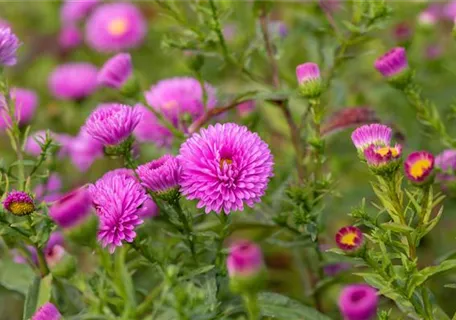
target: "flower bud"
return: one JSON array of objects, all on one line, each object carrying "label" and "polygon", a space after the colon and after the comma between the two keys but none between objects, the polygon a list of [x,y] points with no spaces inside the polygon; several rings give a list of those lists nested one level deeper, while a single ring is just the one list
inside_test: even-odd
[{"label": "flower bud", "polygon": [[66,229],[73,227],[81,223],[85,220],[90,213],[91,209],[91,198],[89,193],[86,188],[82,187],[74,190],[64,196],[54,203],[50,209],[49,214],[50,216],[61,228]]},{"label": "flower bud", "polygon": [[56,307],[51,303],[47,302],[39,308],[37,312],[32,316],[31,320],[61,320],[62,318],[61,314],[60,313]]},{"label": "flower bud", "polygon": [[264,264],[262,251],[260,247],[253,243],[248,241],[239,241],[232,245],[227,260],[227,268],[230,279],[230,287],[233,292],[238,293],[254,293],[260,291],[264,285],[266,276],[266,270]]},{"label": "flower bud", "polygon": [[320,75],[320,71],[318,65],[314,63],[305,63],[297,66],[296,70],[296,74],[298,81],[299,86],[299,90],[302,95],[307,98],[315,98],[320,96],[322,92],[322,83]]},{"label": "flower bud", "polygon": [[397,47],[392,49],[382,56],[378,58],[375,62],[375,68],[394,86],[398,88],[403,88],[407,86],[410,82],[413,74],[412,73],[408,66],[408,62],[405,49],[401,47]]},{"label": "flower bud", "polygon": [[338,306],[345,320],[373,320],[377,312],[378,298],[377,291],[373,288],[364,284],[356,284],[345,286],[339,297]]},{"label": "flower bud", "polygon": [[367,163],[369,167],[375,174],[384,175],[388,176],[397,171],[401,163],[400,159],[402,154],[402,146],[397,143],[395,147],[385,146],[378,146],[372,145],[364,150],[364,156]]},{"label": "flower bud", "polygon": [[28,215],[35,211],[34,201],[31,196],[27,193],[22,191],[12,191],[8,193],[3,203],[5,209],[9,212],[17,216]]},{"label": "flower bud", "polygon": [[130,54],[126,53],[119,53],[107,61],[99,71],[97,76],[97,80],[98,84],[117,89],[119,89],[129,80],[132,75],[132,65],[131,58]]}]

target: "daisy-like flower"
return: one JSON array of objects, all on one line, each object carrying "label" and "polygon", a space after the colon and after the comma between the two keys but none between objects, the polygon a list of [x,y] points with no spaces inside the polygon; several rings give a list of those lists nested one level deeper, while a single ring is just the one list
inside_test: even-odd
[{"label": "daisy-like flower", "polygon": [[437,179],[441,181],[451,181],[456,179],[454,173],[456,170],[456,149],[449,149],[444,151],[435,157],[435,164],[436,168],[439,168],[441,172],[437,174]]},{"label": "daisy-like flower", "polygon": [[86,39],[89,46],[99,52],[110,52],[123,50],[139,46],[143,41],[147,32],[147,24],[140,10],[133,4],[126,2],[120,2],[116,3],[110,3],[101,5],[97,7],[89,18],[86,25]]},{"label": "daisy-like flower", "polygon": [[67,194],[62,197],[52,205],[49,212],[49,216],[62,228],[70,228],[79,224],[83,221],[90,215],[92,202],[90,194],[86,188],[82,187],[74,190]]},{"label": "daisy-like flower", "polygon": [[320,74],[320,70],[318,65],[314,63],[309,62],[296,66],[296,74],[299,86],[300,91],[302,95],[309,98],[316,97],[320,95],[322,90],[322,86]]},{"label": "daisy-like flower", "polygon": [[95,8],[99,1],[100,0],[66,0],[62,6],[60,15],[62,23],[69,25],[74,25],[78,22],[83,19]]},{"label": "daisy-like flower", "polygon": [[171,155],[164,155],[158,159],[137,167],[137,172],[139,177],[142,182],[142,185],[164,199],[170,201],[176,200],[179,196],[179,181],[181,174],[181,167],[177,158]]},{"label": "daisy-like flower", "polygon": [[404,168],[406,176],[413,184],[420,185],[424,184],[428,182],[432,179],[434,171],[434,165],[435,161],[434,156],[430,153],[426,151],[418,151],[410,154],[405,161]]},{"label": "daisy-like flower", "polygon": [[80,100],[92,94],[97,89],[97,68],[91,64],[87,63],[66,63],[68,64],[61,65],[55,68],[49,77],[48,84],[51,94],[58,99],[67,100]]},{"label": "daisy-like flower", "polygon": [[362,246],[363,242],[363,235],[360,229],[354,226],[347,226],[340,229],[337,233],[335,237],[336,242],[339,248],[345,251],[354,251],[358,249]]},{"label": "daisy-like flower", "polygon": [[182,194],[189,200],[198,199],[198,208],[205,207],[206,214],[212,211],[219,213],[223,210],[228,215],[231,211],[244,210],[244,203],[251,207],[261,199],[267,188],[269,180],[273,175],[273,157],[267,144],[255,133],[250,132],[246,127],[231,123],[217,124],[192,135],[187,141],[182,144],[178,158],[182,167],[182,173],[180,182]]},{"label": "daisy-like flower", "polygon": [[112,254],[117,246],[122,246],[122,242],[132,242],[136,236],[135,228],[144,222],[140,218],[138,213],[141,207],[148,198],[140,183],[130,176],[123,174],[117,174],[107,174],[100,179],[94,184],[89,186],[89,191],[99,219],[99,223],[98,239],[101,243],[103,247],[108,247]]},{"label": "daisy-like flower", "polygon": [[107,61],[100,70],[98,74],[98,84],[114,88],[119,89],[128,81],[132,74],[132,65],[131,58],[130,54],[126,53],[119,53]]},{"label": "daisy-like flower", "polygon": [[62,49],[67,50],[73,49],[79,46],[82,42],[82,36],[80,31],[76,25],[70,24],[62,27],[58,39],[59,44]]},{"label": "daisy-like flower", "polygon": [[60,320],[63,318],[58,310],[52,303],[48,302],[41,306],[31,319],[32,320]]},{"label": "daisy-like flower", "polygon": [[171,131],[167,128],[160,124],[160,122],[152,111],[148,110],[145,106],[138,104],[135,107],[140,111],[141,115],[141,119],[134,131],[135,136],[139,142],[151,142],[155,143],[158,147],[170,146],[172,142],[173,135]]},{"label": "daisy-like flower", "polygon": [[376,173],[389,173],[393,172],[397,170],[400,164],[400,160],[402,153],[402,149],[401,145],[397,144],[393,147],[387,146],[377,146],[372,144],[364,150],[364,156],[367,163],[370,168]]},{"label": "daisy-like flower", "polygon": [[392,49],[379,58],[375,62],[375,67],[384,77],[389,78],[397,76],[404,72],[408,67],[408,63],[405,49],[401,47],[397,47]]},{"label": "daisy-like flower", "polygon": [[392,129],[387,126],[380,124],[367,124],[369,125],[364,125],[355,129],[351,136],[352,141],[359,152],[363,153],[365,149],[372,145],[381,147],[385,146],[389,146],[391,141],[392,135]]},{"label": "daisy-like flower", "polygon": [[104,104],[95,109],[86,121],[83,130],[89,134],[94,139],[106,146],[115,146],[120,144],[130,136],[140,120],[141,114],[137,108],[126,105],[118,104]]},{"label": "daisy-like flower", "polygon": [[[11,99],[14,103],[15,112],[14,112],[16,120],[20,126],[30,123],[34,115],[38,102],[38,98],[35,92],[31,90],[20,88],[13,88],[10,93]],[[11,119],[8,112],[8,107],[6,103],[4,95],[0,95],[0,129],[5,129],[11,125]]]},{"label": "daisy-like flower", "polygon": [[377,312],[378,300],[377,290],[365,284],[355,284],[344,287],[339,297],[338,306],[345,320],[373,320]]},{"label": "daisy-like flower", "polygon": [[22,191],[10,191],[7,195],[3,203],[5,209],[9,212],[17,216],[21,216],[30,214],[35,211],[35,206],[33,198],[27,193]]},{"label": "daisy-like flower", "polygon": [[16,53],[19,46],[20,46],[20,42],[14,33],[12,33],[11,29],[7,27],[0,27],[0,65],[9,66],[14,66],[17,62],[17,57]]},{"label": "daisy-like flower", "polygon": [[[145,96],[147,103],[158,111],[163,112],[166,117],[177,127],[179,126],[179,119],[186,114],[190,116],[192,121],[200,117],[204,112],[204,106],[203,91],[200,82],[196,79],[188,77],[178,77],[163,80],[151,87],[149,91],[145,92]],[[214,87],[206,83],[204,86],[207,97],[206,105],[207,109],[211,109],[215,107],[217,103],[216,91]]]}]

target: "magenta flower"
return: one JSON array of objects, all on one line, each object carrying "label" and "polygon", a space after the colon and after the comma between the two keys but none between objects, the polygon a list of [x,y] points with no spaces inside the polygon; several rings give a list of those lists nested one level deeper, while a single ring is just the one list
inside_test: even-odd
[{"label": "magenta flower", "polygon": [[[198,80],[190,77],[177,77],[163,80],[151,87],[149,91],[145,92],[145,97],[149,105],[159,111],[163,112],[166,117],[177,127],[180,118],[185,114],[189,114],[194,121],[204,113],[203,91]],[[207,108],[211,109],[215,107],[217,103],[216,90],[210,85],[206,83],[204,86],[207,94]]]},{"label": "magenta flower", "polygon": [[49,89],[53,96],[59,99],[68,100],[80,100],[92,94],[97,89],[97,68],[91,64],[87,63],[68,63],[56,67],[50,76],[48,81]]},{"label": "magenta flower", "polygon": [[98,84],[118,89],[122,87],[132,75],[132,65],[131,58],[130,54],[126,53],[119,53],[107,61],[100,70],[97,78]]},{"label": "magenta flower", "polygon": [[437,179],[440,181],[451,181],[456,179],[454,173],[456,170],[456,149],[449,149],[444,151],[435,157],[435,164],[436,168],[440,169],[441,172],[437,174]]},{"label": "magenta flower", "polygon": [[155,217],[159,215],[159,209],[155,202],[150,198],[148,198],[144,203],[142,207],[138,210],[138,216],[141,218],[150,218]]},{"label": "magenta flower", "polygon": [[60,32],[58,40],[60,47],[66,50],[74,49],[75,48],[79,46],[82,42],[82,36],[81,32],[78,28],[77,26],[71,24],[63,26]]},{"label": "magenta flower", "polygon": [[377,146],[373,144],[364,150],[364,156],[369,167],[375,169],[379,169],[384,168],[388,166],[392,166],[391,170],[392,169],[397,169],[399,163],[397,160],[401,158],[402,152],[402,146],[398,144],[395,145],[395,147],[385,146]]},{"label": "magenta flower", "polygon": [[406,177],[413,183],[419,185],[426,183],[432,178],[434,171],[434,165],[435,161],[434,156],[430,153],[426,151],[418,151],[410,154],[405,161],[404,165],[404,169]]},{"label": "magenta flower", "polygon": [[407,23],[403,22],[402,23],[398,23],[394,28],[394,35],[397,41],[404,42],[410,40],[413,34],[413,32],[411,28]]},{"label": "magenta flower", "polygon": [[61,196],[59,192],[62,187],[62,182],[60,176],[56,173],[52,173],[47,179],[45,183],[37,185],[34,189],[35,196],[38,201],[42,201],[51,202],[57,200]]},{"label": "magenta flower", "polygon": [[109,250],[112,254],[117,246],[121,246],[123,241],[132,242],[136,236],[135,227],[143,223],[139,216],[140,208],[148,198],[140,183],[130,176],[123,174],[107,174],[100,179],[94,184],[89,186],[89,191],[100,222],[98,234],[98,238],[103,247],[109,247]]},{"label": "magenta flower", "polygon": [[375,68],[385,77],[389,78],[398,75],[408,68],[408,63],[405,49],[401,47],[397,47],[392,49],[382,56],[375,61]]},{"label": "magenta flower", "polygon": [[69,154],[71,161],[76,168],[81,172],[87,171],[96,160],[103,157],[103,144],[93,138],[87,132],[81,131],[73,140],[70,146]]},{"label": "magenta flower", "polygon": [[262,270],[264,266],[263,258],[263,254],[259,246],[249,241],[240,241],[235,243],[230,247],[230,251],[227,260],[227,268],[229,276],[232,277],[236,276],[247,277],[256,274]]},{"label": "magenta flower", "polygon": [[337,233],[335,237],[336,242],[339,248],[345,251],[354,251],[358,249],[362,246],[363,242],[363,235],[360,229],[354,226],[348,226],[340,229]]},{"label": "magenta flower", "polygon": [[22,191],[18,191],[12,190],[14,191],[9,192],[3,202],[3,205],[6,210],[14,215],[21,216],[30,214],[35,211],[35,207],[33,198],[27,193]]},{"label": "magenta flower", "polygon": [[453,0],[446,4],[444,8],[443,9],[443,13],[447,19],[448,19],[453,22],[455,22],[454,21],[456,17],[456,1]]},{"label": "magenta flower", "polygon": [[249,100],[239,104],[237,107],[238,114],[242,117],[244,117],[248,115],[254,111],[255,109],[255,104],[256,104],[254,100]]},{"label": "magenta flower", "polygon": [[119,104],[105,104],[107,105],[102,105],[95,109],[86,121],[83,130],[89,134],[94,139],[107,146],[114,146],[120,144],[130,136],[140,120],[141,114],[139,110],[135,107]]},{"label": "magenta flower", "polygon": [[423,26],[432,26],[436,24],[440,19],[442,15],[442,5],[439,3],[434,3],[429,6],[424,11],[419,14],[418,19],[418,23]]},{"label": "magenta flower", "polygon": [[44,253],[47,264],[51,267],[54,267],[63,257],[66,252],[65,251],[63,247],[64,245],[64,238],[61,232],[56,231],[51,234],[44,250]]},{"label": "magenta flower", "polygon": [[389,146],[391,141],[392,135],[392,129],[387,126],[380,124],[370,124],[359,127],[352,133],[351,138],[355,146],[359,152],[362,152],[371,145],[378,146]]},{"label": "magenta flower", "polygon": [[90,215],[91,207],[92,200],[91,199],[90,194],[86,188],[82,187],[74,190],[69,193],[65,195],[53,204],[49,212],[49,216],[62,228],[70,228],[79,224],[83,221]]},{"label": "magenta flower", "polygon": [[181,191],[189,200],[198,199],[198,208],[205,207],[206,214],[212,211],[219,213],[223,210],[228,215],[231,211],[244,210],[244,203],[251,207],[261,199],[267,188],[269,180],[273,175],[273,157],[267,144],[255,133],[250,132],[246,127],[231,123],[217,124],[192,135],[187,141],[182,144],[178,158],[182,167],[181,183]]},{"label": "magenta flower", "polygon": [[152,112],[142,105],[139,104],[135,106],[141,113],[141,119],[134,131],[135,137],[141,142],[152,142],[161,147],[166,146],[170,146],[172,142],[173,135],[171,131],[162,125],[160,123],[156,116]]},{"label": "magenta flower", "polygon": [[142,14],[138,8],[131,3],[123,2],[99,5],[89,18],[86,25],[86,39],[89,46],[99,52],[110,52],[124,50],[139,46],[143,41],[147,32],[147,24]]},{"label": "magenta flower", "polygon": [[171,155],[164,155],[158,159],[145,164],[138,167],[137,170],[138,175],[141,180],[143,186],[151,191],[159,194],[166,193],[179,189],[179,181],[181,174],[181,167],[177,158]]},{"label": "magenta flower", "polygon": [[[34,115],[38,102],[38,98],[35,92],[31,90],[20,88],[13,88],[10,93],[11,99],[14,103],[15,113],[15,117],[18,122],[20,126],[30,123]],[[8,128],[11,124],[11,119],[8,112],[6,103],[4,95],[0,95],[0,128]]]},{"label": "magenta flower", "polygon": [[10,28],[1,27],[0,30],[0,65],[9,66],[14,66],[17,62],[17,57],[16,53],[19,46],[20,46],[20,42],[14,33],[13,34]]},{"label": "magenta flower", "polygon": [[97,0],[66,0],[64,4],[62,5],[60,14],[62,23],[67,24],[74,24],[85,18],[95,7],[99,1]]},{"label": "magenta flower", "polygon": [[[27,257],[26,257],[19,251],[16,249],[12,249],[11,252],[13,261],[18,264],[27,264],[28,262]],[[28,244],[25,248],[27,249],[31,256],[31,258],[30,256],[31,261],[29,261],[35,265],[38,265],[38,255],[35,247]]]},{"label": "magenta flower", "polygon": [[314,81],[319,81],[320,79],[320,72],[319,67],[318,65],[314,63],[309,62],[307,63],[301,64],[296,67],[296,74],[298,81],[299,84],[301,85]]},{"label": "magenta flower", "polygon": [[63,318],[58,310],[52,303],[48,302],[41,306],[31,319],[32,320],[60,320]]},{"label": "magenta flower", "polygon": [[378,298],[377,291],[373,288],[364,284],[357,284],[345,286],[340,295],[338,303],[340,311],[346,320],[373,320],[377,312]]}]

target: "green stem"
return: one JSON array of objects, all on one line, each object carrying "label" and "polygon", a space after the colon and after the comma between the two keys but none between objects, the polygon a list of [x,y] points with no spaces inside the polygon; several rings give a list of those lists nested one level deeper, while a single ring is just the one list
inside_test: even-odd
[{"label": "green stem", "polygon": [[433,310],[429,295],[428,289],[423,285],[423,286],[421,289],[422,294],[422,298],[424,306],[425,316],[426,316],[425,320],[432,320],[433,318]]},{"label": "green stem", "polygon": [[315,137],[314,146],[314,153],[316,165],[315,170],[315,181],[319,181],[321,177],[322,173],[323,158],[322,156],[324,152],[324,143],[321,137],[321,122],[324,115],[324,111],[321,106],[321,102],[320,98],[309,99],[310,108],[312,113],[314,126],[314,139]]},{"label": "green stem", "polygon": [[151,307],[156,301],[156,299],[160,294],[163,288],[165,283],[164,282],[152,289],[149,293],[144,299],[142,303],[138,306],[136,313],[137,318],[140,319],[149,311]]},{"label": "green stem", "polygon": [[45,259],[44,254],[40,248],[36,245],[35,244],[35,248],[37,253],[38,261],[38,265],[40,272],[42,278],[43,278],[48,275],[50,271],[49,270],[47,263]]},{"label": "green stem", "polygon": [[198,262],[196,254],[194,239],[193,235],[192,226],[189,222],[188,220],[189,220],[185,213],[183,212],[179,199],[175,201],[174,201],[172,205],[174,209],[178,215],[179,219],[182,223],[184,228],[183,232],[184,231],[187,241],[189,247],[193,258],[196,264]]},{"label": "green stem", "polygon": [[256,293],[247,293],[243,295],[243,299],[247,310],[249,320],[259,320],[260,318],[260,310],[258,304],[258,298]]},{"label": "green stem", "polygon": [[134,241],[130,243],[130,246],[139,254],[147,260],[153,264],[157,264],[162,270],[163,268],[163,267],[162,263],[153,257],[150,253],[139,241],[135,239]]}]

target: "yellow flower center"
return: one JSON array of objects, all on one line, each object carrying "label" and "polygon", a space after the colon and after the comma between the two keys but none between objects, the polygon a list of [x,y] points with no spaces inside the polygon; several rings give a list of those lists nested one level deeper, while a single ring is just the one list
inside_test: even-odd
[{"label": "yellow flower center", "polygon": [[376,148],[375,152],[380,155],[384,157],[385,156],[390,152],[393,157],[397,157],[399,153],[398,149],[396,148],[386,147],[382,147],[377,149]]},{"label": "yellow flower center", "polygon": [[354,246],[356,245],[355,241],[357,240],[357,234],[355,233],[350,232],[342,236],[341,240],[340,241],[342,244],[350,246]]},{"label": "yellow flower center", "polygon": [[32,213],[34,210],[35,209],[33,204],[32,203],[22,202],[14,202],[9,205],[9,211],[15,215],[22,216],[22,215],[26,215]]},{"label": "yellow flower center", "polygon": [[233,161],[230,159],[226,159],[222,158],[220,161],[220,166],[221,170],[223,168],[225,164],[228,165],[232,164]]},{"label": "yellow flower center", "polygon": [[127,30],[129,26],[128,21],[124,18],[116,18],[112,20],[111,20],[107,27],[110,34],[117,36],[123,35]]},{"label": "yellow flower center", "polygon": [[420,178],[424,173],[424,172],[430,168],[432,164],[430,160],[428,159],[421,159],[412,164],[412,165],[410,169],[410,175],[415,178]]}]

